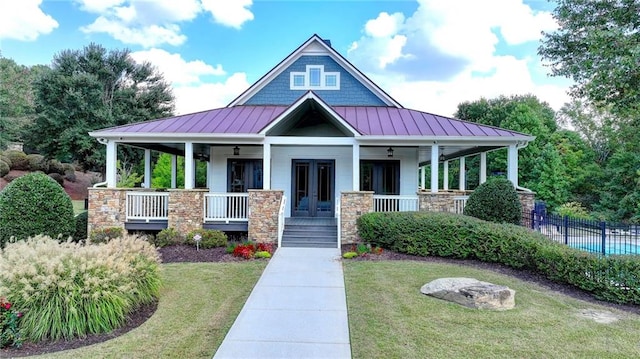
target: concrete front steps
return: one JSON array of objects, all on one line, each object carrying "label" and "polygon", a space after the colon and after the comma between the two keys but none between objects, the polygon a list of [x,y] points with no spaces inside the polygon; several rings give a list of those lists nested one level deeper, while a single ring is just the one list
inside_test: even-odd
[{"label": "concrete front steps", "polygon": [[285,219],[285,226],[282,241],[282,247],[296,247],[319,248],[337,248],[337,226],[335,218],[301,218],[295,217]]}]

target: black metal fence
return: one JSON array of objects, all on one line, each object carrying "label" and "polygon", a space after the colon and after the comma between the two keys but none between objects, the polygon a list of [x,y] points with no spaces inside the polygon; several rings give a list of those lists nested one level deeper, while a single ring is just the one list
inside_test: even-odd
[{"label": "black metal fence", "polygon": [[640,255],[640,225],[623,224],[568,217],[533,210],[529,212],[523,212],[522,225],[543,234],[553,240],[581,250],[604,255],[620,255],[629,254]]}]

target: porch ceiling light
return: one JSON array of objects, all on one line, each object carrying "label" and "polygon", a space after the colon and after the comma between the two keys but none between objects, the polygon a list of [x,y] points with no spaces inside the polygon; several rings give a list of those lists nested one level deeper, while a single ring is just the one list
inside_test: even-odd
[{"label": "porch ceiling light", "polygon": [[388,157],[393,157],[393,155],[394,149],[391,147],[390,146],[387,150],[387,153]]},{"label": "porch ceiling light", "polygon": [[239,156],[240,152],[240,148],[237,146],[236,145],[233,149],[233,155],[235,156]]},{"label": "porch ceiling light", "polygon": [[439,160],[440,162],[444,162],[446,159],[444,154],[442,152],[440,156],[439,155]]}]

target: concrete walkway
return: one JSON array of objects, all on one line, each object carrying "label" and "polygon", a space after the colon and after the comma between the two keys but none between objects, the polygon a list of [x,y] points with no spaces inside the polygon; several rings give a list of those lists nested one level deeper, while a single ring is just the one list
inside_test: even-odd
[{"label": "concrete walkway", "polygon": [[271,259],[236,320],[215,355],[213,359],[232,358],[351,358],[345,289],[339,249],[313,248],[279,248]]}]

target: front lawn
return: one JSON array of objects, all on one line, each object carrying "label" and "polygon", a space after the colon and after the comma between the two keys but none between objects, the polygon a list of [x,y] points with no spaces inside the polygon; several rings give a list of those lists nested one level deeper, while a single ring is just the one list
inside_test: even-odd
[{"label": "front lawn", "polygon": [[162,265],[162,276],[163,284],[156,313],[146,322],[139,327],[117,338],[87,347],[41,356],[48,358],[161,358],[211,358],[236,318],[267,263],[266,261],[248,261],[244,262],[212,263],[179,263]]},{"label": "front lawn", "polygon": [[[540,286],[489,271],[449,264],[409,261],[344,261],[345,280],[353,358],[596,358],[619,358],[640,357],[639,335],[640,331],[640,316],[578,300],[547,290]],[[472,277],[480,280],[508,286],[516,291],[516,309],[500,312],[475,310],[421,294],[420,287],[429,281],[443,277]],[[610,312],[624,319],[608,324],[599,323],[578,314],[587,309]]]}]

